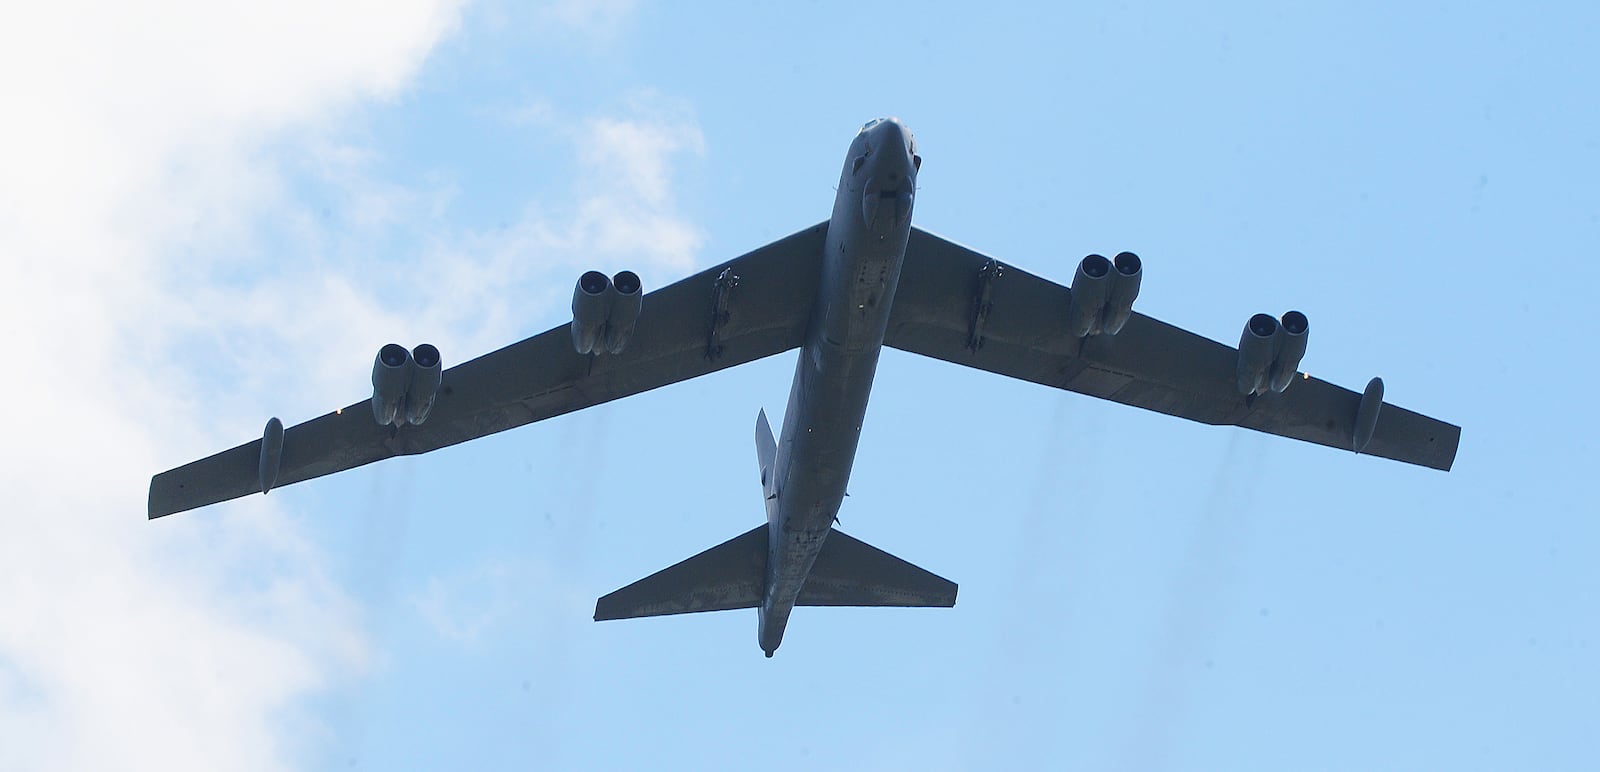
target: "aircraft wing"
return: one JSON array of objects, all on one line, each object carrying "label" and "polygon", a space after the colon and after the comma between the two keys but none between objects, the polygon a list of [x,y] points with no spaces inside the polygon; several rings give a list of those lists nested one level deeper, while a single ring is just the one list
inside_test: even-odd
[{"label": "aircraft wing", "polygon": [[[884,344],[895,348],[1004,375],[1209,424],[1232,425],[1352,451],[1361,394],[1300,373],[1285,391],[1246,399],[1235,388],[1238,350],[1135,312],[1118,334],[1077,338],[1067,331],[1066,316],[1071,290],[1008,265],[913,226]],[[1442,470],[1451,468],[1459,440],[1460,428],[1389,404],[1383,404],[1371,439],[1360,452]]]},{"label": "aircraft wing", "polygon": [[[444,371],[432,413],[422,425],[379,426],[367,399],[285,430],[275,487],[342,471],[398,455],[422,453],[649,390],[800,347],[819,282],[822,249],[827,228],[826,221],[646,295],[634,334],[620,355],[576,354],[569,325],[565,324]],[[261,491],[262,438],[154,476],[151,483],[148,514],[152,519]]]}]

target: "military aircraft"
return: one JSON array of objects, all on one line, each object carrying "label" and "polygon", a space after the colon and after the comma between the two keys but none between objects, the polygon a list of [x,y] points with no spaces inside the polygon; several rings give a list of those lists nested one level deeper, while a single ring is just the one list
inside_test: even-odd
[{"label": "military aircraft", "polygon": [[781,435],[775,439],[763,410],[756,418],[755,445],[767,523],[597,600],[596,621],[739,608],[759,608],[758,643],[768,658],[777,650],[794,606],[953,606],[956,584],[835,530],[881,349],[889,347],[1204,423],[1236,426],[1442,470],[1452,467],[1460,428],[1386,403],[1376,377],[1359,394],[1298,372],[1308,339],[1308,319],[1298,311],[1250,316],[1235,349],[1132,311],[1142,277],[1141,259],[1132,252],[1083,258],[1067,288],[911,225],[920,156],[911,131],[891,117],[863,125],[849,146],[830,219],[647,295],[635,273],[583,273],[574,290],[571,322],[449,369],[432,345],[383,345],[374,362],[371,398],[287,429],[271,418],[262,438],[154,476],[148,498],[151,519],[398,456],[423,453],[800,348]]}]

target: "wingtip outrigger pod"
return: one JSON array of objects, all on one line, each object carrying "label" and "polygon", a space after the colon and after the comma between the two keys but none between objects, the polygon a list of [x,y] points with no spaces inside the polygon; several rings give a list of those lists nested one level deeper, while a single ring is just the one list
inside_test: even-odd
[{"label": "wingtip outrigger pod", "polygon": [[284,436],[284,428],[280,419],[272,416],[266,424],[262,440],[259,464],[259,477],[262,493],[266,494],[275,484],[279,474]]},{"label": "wingtip outrigger pod", "polygon": [[1357,412],[1353,435],[1353,450],[1358,453],[1362,452],[1374,435],[1376,424],[1383,404],[1384,386],[1381,378],[1375,376],[1368,383],[1362,395]]}]

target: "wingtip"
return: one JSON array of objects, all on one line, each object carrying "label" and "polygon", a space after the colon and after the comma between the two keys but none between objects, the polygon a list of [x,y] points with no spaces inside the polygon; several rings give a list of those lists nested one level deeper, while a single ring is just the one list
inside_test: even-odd
[{"label": "wingtip", "polygon": [[147,520],[154,520],[166,514],[160,511],[159,513],[156,498],[156,488],[157,478],[152,476],[147,496]]},{"label": "wingtip", "polygon": [[147,500],[147,520],[156,520],[194,507],[178,505],[172,491],[169,486],[163,487],[162,482],[164,475],[170,474],[171,471],[152,477]]},{"label": "wingtip", "polygon": [[1441,465],[1436,468],[1444,472],[1449,472],[1453,468],[1453,464],[1456,459],[1458,454],[1461,435],[1461,427],[1455,426],[1450,434],[1448,452],[1444,457]]}]

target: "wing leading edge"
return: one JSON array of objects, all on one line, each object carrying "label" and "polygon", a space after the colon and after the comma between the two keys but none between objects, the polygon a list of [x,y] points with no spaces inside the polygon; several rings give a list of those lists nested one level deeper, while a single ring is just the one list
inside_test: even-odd
[{"label": "wing leading edge", "polygon": [[[1238,350],[1135,312],[1115,336],[1098,335],[1079,340],[1065,329],[1070,290],[913,226],[885,343],[891,347],[1004,375],[1209,424],[1232,425],[1352,451],[1362,394],[1302,374],[1284,391],[1246,400],[1235,387]],[[1370,441],[1359,452],[1441,470],[1450,469],[1459,443],[1460,428],[1390,404],[1383,404]]]},{"label": "wing leading edge", "polygon": [[[827,228],[825,221],[647,295],[632,339],[621,354],[594,356],[576,353],[568,325],[563,325],[444,371],[433,412],[422,426],[378,426],[366,399],[283,431],[275,488],[397,456],[423,453],[685,380],[797,348],[802,342],[817,289],[822,248]],[[152,519],[261,491],[262,440],[258,439],[152,477],[147,513]]]}]

